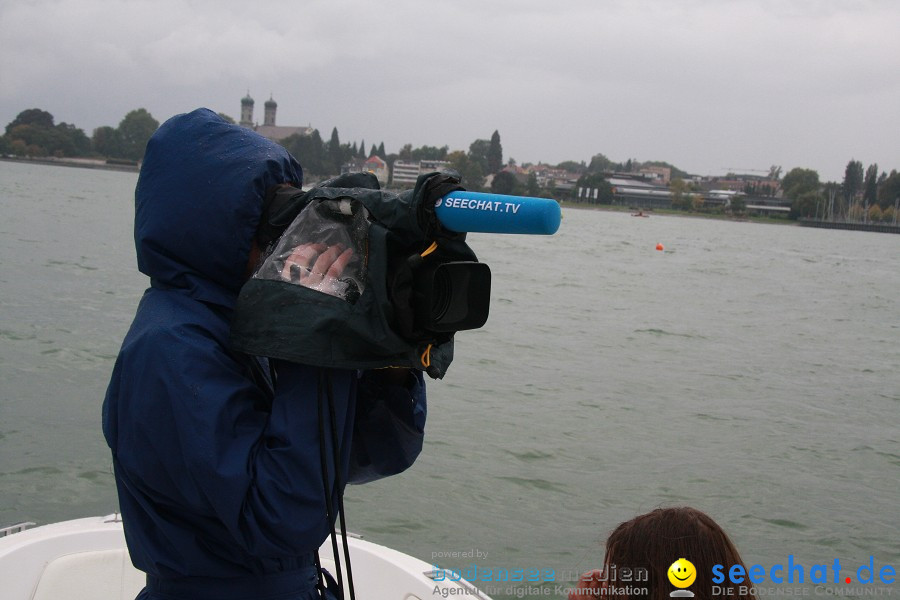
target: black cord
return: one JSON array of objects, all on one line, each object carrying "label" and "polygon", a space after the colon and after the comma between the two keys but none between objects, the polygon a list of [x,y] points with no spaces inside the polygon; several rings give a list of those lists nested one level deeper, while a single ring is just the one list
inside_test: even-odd
[{"label": "black cord", "polygon": [[[326,517],[329,524],[333,555],[334,556],[339,592],[343,598],[343,584],[341,562],[336,539],[336,532],[334,524],[332,499],[328,476],[327,453],[326,449],[323,396],[322,384],[323,374],[320,369],[318,376],[317,390],[320,460],[324,492],[326,504]],[[336,464],[336,471],[340,471],[340,465]]]},{"label": "black cord", "polygon": [[337,488],[338,513],[339,517],[343,543],[344,558],[346,565],[350,596],[350,600],[355,600],[355,591],[353,581],[345,517],[345,511],[343,503],[343,492],[344,488],[341,476],[341,462],[339,449],[336,442],[337,438],[337,430],[332,383],[330,371],[325,370],[326,391],[329,402],[329,409],[332,438],[332,444],[333,460],[336,466],[335,481]]}]

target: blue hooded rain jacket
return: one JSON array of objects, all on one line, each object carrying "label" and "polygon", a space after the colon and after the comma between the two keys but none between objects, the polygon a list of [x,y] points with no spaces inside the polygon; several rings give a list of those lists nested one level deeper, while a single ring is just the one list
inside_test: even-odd
[{"label": "blue hooded rain jacket", "polygon": [[284,182],[302,183],[301,166],[283,148],[245,128],[229,124],[207,109],[174,117],[161,126],[149,142],[136,191],[135,238],[139,270],[151,279],[117,359],[103,406],[103,431],[112,453],[125,534],[133,563],[149,577],[141,598],[238,600],[248,598],[315,599],[315,552],[329,534],[321,462],[317,399],[324,378],[329,377],[337,421],[336,440],[325,427],[326,448],[338,447],[340,465],[334,465],[332,451],[326,452],[328,487],[336,498],[335,470],[340,467],[343,482],[363,482],[403,471],[421,451],[426,407],[422,374],[410,375],[406,388],[381,382],[381,373],[316,368],[244,355],[230,350],[228,340],[231,314],[246,270],[267,187]]}]

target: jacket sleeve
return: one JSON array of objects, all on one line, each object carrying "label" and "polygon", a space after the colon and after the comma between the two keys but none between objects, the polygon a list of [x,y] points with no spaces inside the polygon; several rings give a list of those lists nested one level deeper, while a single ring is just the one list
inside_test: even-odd
[{"label": "jacket sleeve", "polygon": [[[127,338],[114,374],[105,411],[104,429],[116,460],[117,478],[122,480],[120,500],[133,522],[143,522],[141,543],[145,566],[155,557],[182,556],[181,564],[171,570],[189,573],[214,568],[200,562],[207,554],[187,550],[197,546],[221,548],[212,554],[228,553],[228,560],[242,564],[266,557],[276,560],[317,550],[331,526],[326,518],[318,404],[322,370],[298,364],[278,363],[274,398],[254,381],[247,366],[200,326],[156,327]],[[330,384],[336,415],[338,440],[333,440],[330,426],[323,427],[327,448],[339,447],[342,471],[355,481],[367,481],[406,469],[421,449],[425,412],[424,382],[416,376],[407,388],[385,385],[377,374],[332,370]],[[327,486],[336,492],[333,454],[326,451]],[[169,312],[157,310],[161,322],[171,321]],[[352,453],[354,468],[348,466]]]},{"label": "jacket sleeve", "polygon": [[349,468],[348,482],[355,484],[364,483],[402,472],[414,463],[422,449],[427,409],[425,383],[421,371],[411,371],[405,386],[389,384],[385,381],[381,371],[365,371],[360,379],[359,386]]},{"label": "jacket sleeve", "polygon": [[[168,548],[162,554],[179,553],[178,546],[194,544],[191,540],[173,541],[183,531],[229,549],[235,542],[245,557],[291,556],[314,551],[327,536],[322,465],[320,461],[317,398],[320,370],[296,364],[279,373],[274,400],[248,376],[247,368],[217,342],[191,328],[170,329],[125,349],[123,360],[132,366],[117,371],[108,410],[107,436],[132,499],[126,501],[150,521],[145,529],[155,538],[151,543]],[[349,443],[356,372],[335,373],[332,381],[338,422],[338,446]],[[334,490],[335,464],[327,451],[328,486]],[[333,442],[329,428],[324,432],[329,449]],[[259,408],[271,404],[271,412]]]}]

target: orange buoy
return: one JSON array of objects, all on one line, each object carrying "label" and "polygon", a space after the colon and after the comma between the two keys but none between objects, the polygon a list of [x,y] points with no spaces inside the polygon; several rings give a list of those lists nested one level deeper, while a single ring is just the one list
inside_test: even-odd
[{"label": "orange buoy", "polygon": [[664,248],[663,244],[659,243],[656,246],[656,250],[659,251],[663,251],[664,249]]}]

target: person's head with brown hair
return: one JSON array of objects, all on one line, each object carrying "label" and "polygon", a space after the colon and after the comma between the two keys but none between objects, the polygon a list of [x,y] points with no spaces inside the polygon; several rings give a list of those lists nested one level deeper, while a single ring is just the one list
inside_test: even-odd
[{"label": "person's head with brown hair", "polygon": [[[593,581],[581,582],[579,590],[593,590],[599,597],[633,600],[667,600],[671,597],[687,596],[692,592],[694,600],[756,600],[755,596],[748,594],[740,595],[740,586],[724,584],[725,589],[732,588],[733,594],[712,595],[712,567],[717,564],[723,565],[726,571],[734,564],[744,565],[739,553],[727,534],[711,517],[696,509],[688,507],[659,508],[620,524],[607,539],[603,575],[594,574]],[[669,571],[675,562],[683,558],[690,562],[696,571],[696,579],[676,587],[669,578]],[[623,569],[631,569],[631,582],[623,581]],[[623,588],[630,592],[626,597],[619,593]],[[649,576],[641,580],[640,573],[645,573]]]}]

